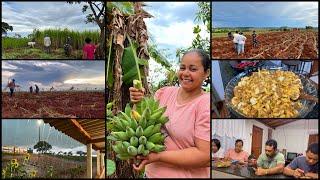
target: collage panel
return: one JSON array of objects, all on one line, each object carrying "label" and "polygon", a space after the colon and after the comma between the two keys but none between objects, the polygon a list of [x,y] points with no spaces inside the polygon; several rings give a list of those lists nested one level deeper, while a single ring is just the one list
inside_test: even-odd
[{"label": "collage panel", "polygon": [[105,118],[105,61],[76,61],[72,60],[68,61],[46,60],[31,61],[19,60],[2,60],[2,118]]},{"label": "collage panel", "polygon": [[105,1],[28,1],[2,1],[2,59],[66,59],[105,60]]},{"label": "collage panel", "polygon": [[2,143],[2,179],[11,178],[40,178],[59,179],[66,178],[70,179],[87,178],[105,178],[105,119],[2,119],[1,139]]},{"label": "collage panel", "polygon": [[212,178],[217,179],[259,178],[269,179],[279,178],[283,179],[302,178],[318,178],[318,159],[319,137],[319,124],[318,119],[212,119]]},{"label": "collage panel", "polygon": [[107,178],[210,178],[210,63],[210,2],[109,2],[107,6],[107,45],[107,148],[108,169]]},{"label": "collage panel", "polygon": [[212,87],[213,91],[212,96],[213,101],[212,106],[213,118],[319,118],[318,91],[318,67],[319,65],[318,60],[222,60],[220,61],[212,61]]},{"label": "collage panel", "polygon": [[212,38],[211,45],[213,59],[319,59],[318,30],[318,1],[309,1],[305,2],[291,1],[269,1],[265,2],[255,1],[242,1],[238,2],[221,1],[212,3]]}]

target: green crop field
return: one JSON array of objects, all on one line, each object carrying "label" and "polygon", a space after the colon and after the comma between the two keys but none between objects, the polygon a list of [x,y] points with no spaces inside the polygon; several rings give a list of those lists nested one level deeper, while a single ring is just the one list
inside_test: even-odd
[{"label": "green crop field", "polygon": [[[64,29],[48,29],[46,30],[34,30],[32,34],[28,35],[28,38],[20,38],[6,37],[2,37],[2,58],[5,59],[40,59],[58,59],[56,58],[81,59],[82,57],[82,48],[85,44],[85,40],[87,37],[91,39],[91,43],[97,45],[100,39],[100,31],[85,31],[81,32]],[[71,44],[73,51],[70,57],[66,57],[63,47],[67,40],[67,37],[71,37]],[[44,51],[44,40],[45,35],[49,36],[51,40],[51,51],[49,54]],[[28,47],[28,42],[32,41],[33,38],[36,43],[34,48]]]}]

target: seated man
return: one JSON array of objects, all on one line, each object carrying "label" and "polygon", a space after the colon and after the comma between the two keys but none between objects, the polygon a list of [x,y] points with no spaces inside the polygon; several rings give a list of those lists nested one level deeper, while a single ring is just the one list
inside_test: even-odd
[{"label": "seated man", "polygon": [[284,155],[281,153],[277,151],[277,143],[275,140],[271,139],[269,139],[265,144],[265,153],[261,154],[259,157],[257,161],[257,169],[255,169],[255,174],[258,176],[270,175],[274,174],[278,174],[282,173],[284,168],[285,162]]},{"label": "seated man", "polygon": [[318,180],[318,171],[319,173],[318,164],[318,143],[314,143],[309,145],[306,152],[306,156],[301,156],[297,157],[288,165],[284,169],[283,173],[288,176],[294,176],[295,178],[299,178],[304,176],[306,177],[317,178]]}]

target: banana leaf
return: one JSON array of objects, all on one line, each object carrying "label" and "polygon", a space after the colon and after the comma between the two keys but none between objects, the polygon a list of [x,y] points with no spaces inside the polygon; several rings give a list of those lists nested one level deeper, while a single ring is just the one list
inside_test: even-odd
[{"label": "banana leaf", "polygon": [[130,43],[129,46],[124,49],[122,60],[122,64],[123,78],[122,76],[123,83],[125,83],[127,85],[131,85],[133,80],[135,79],[139,79],[138,71],[137,71],[135,59],[139,60],[138,61],[139,67],[139,71],[143,79],[144,75],[144,72],[142,67],[148,63],[147,61],[136,57],[136,53],[137,47],[138,46],[134,41],[131,45]]},{"label": "banana leaf", "polygon": [[134,14],[134,11],[133,2],[107,2],[107,11],[111,12],[113,7],[114,9],[114,7],[118,9],[122,14],[126,15],[130,15]]}]

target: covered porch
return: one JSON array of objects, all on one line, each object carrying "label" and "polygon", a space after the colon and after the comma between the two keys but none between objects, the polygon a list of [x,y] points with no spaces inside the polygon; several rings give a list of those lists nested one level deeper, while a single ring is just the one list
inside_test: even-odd
[{"label": "covered porch", "polygon": [[[86,170],[87,168],[86,178],[105,178],[105,123],[104,119],[43,119],[44,123],[47,123],[59,131],[78,141],[83,144],[87,146]],[[92,159],[92,150],[95,150],[97,153],[97,173],[93,175],[92,166],[93,168]]]}]

